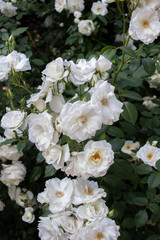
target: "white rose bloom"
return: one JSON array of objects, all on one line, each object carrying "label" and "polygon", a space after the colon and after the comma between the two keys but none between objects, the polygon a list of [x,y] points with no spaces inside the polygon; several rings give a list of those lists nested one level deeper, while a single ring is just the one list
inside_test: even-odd
[{"label": "white rose bloom", "polygon": [[93,58],[89,61],[84,60],[86,59],[80,59],[76,65],[73,61],[68,62],[70,63],[70,74],[69,78],[73,84],[77,86],[85,83],[90,81],[92,78],[94,71],[95,73],[96,64],[96,60],[97,59]]},{"label": "white rose bloom", "polygon": [[7,59],[10,63],[12,67],[16,72],[23,71],[31,70],[30,61],[29,63],[29,58],[27,58],[25,54],[19,53],[18,52],[14,50],[15,51],[12,51],[8,56],[7,54]]},{"label": "white rose bloom", "polygon": [[94,24],[92,20],[81,20],[78,24],[78,31],[82,34],[88,36],[90,36],[95,29]]},{"label": "white rose bloom", "polygon": [[112,62],[111,62],[102,55],[101,55],[97,61],[96,64],[96,70],[100,72],[104,72],[110,69],[112,65]]},{"label": "white rose bloom", "polygon": [[[72,176],[83,176],[84,178],[84,173],[85,171],[85,175],[87,179],[88,175],[87,173],[86,175],[86,171],[84,169],[84,167],[82,167],[82,163],[80,162],[78,156],[82,153],[72,152],[72,155],[67,163],[67,167],[66,165],[63,169],[60,169],[65,172],[67,176],[71,175]],[[84,156],[83,152],[82,155]],[[81,158],[80,159],[81,161]]]},{"label": "white rose bloom", "polygon": [[81,17],[82,13],[78,11],[75,11],[74,13],[74,17],[78,19]]},{"label": "white rose bloom", "polygon": [[63,229],[58,227],[57,223],[50,217],[40,217],[40,220],[38,225],[39,235],[40,239],[43,240],[63,240],[68,239],[66,233],[64,233]]},{"label": "white rose bloom", "polygon": [[8,17],[12,17],[16,15],[17,14],[16,9],[17,11],[17,7],[13,6],[12,3],[6,2],[1,2],[0,5],[0,9],[1,13]]},{"label": "white rose bloom", "polygon": [[131,150],[135,150],[139,149],[140,145],[140,143],[138,142],[134,142],[136,143],[132,142],[134,141],[128,140],[126,141],[125,142],[125,143],[121,149],[121,151],[132,156],[133,157],[135,157],[135,153]]},{"label": "white rose bloom", "polygon": [[1,122],[1,127],[5,129],[15,130],[23,125],[25,116],[26,113],[24,112],[18,111],[18,110],[16,111],[12,111],[8,112],[2,117]]},{"label": "white rose bloom", "polygon": [[55,3],[55,10],[60,13],[61,11],[62,13],[63,9],[65,9],[66,5],[66,0],[56,0]]},{"label": "white rose bloom", "polygon": [[55,167],[53,168],[59,169],[63,167],[64,167],[64,163],[68,161],[70,157],[69,146],[70,145],[66,144],[62,146],[58,145],[54,145],[50,146],[47,150],[42,153],[43,156],[48,164],[51,164]]},{"label": "white rose bloom", "polygon": [[154,108],[160,106],[157,104],[152,102],[152,100],[156,99],[157,97],[155,95],[152,97],[148,97],[150,96],[143,97],[143,101],[144,100],[142,104],[143,105],[149,110],[150,110]]},{"label": "white rose bloom", "polygon": [[27,207],[26,209],[25,207],[25,212],[23,216],[22,215],[22,219],[24,222],[31,223],[35,220],[35,215],[33,213],[34,209],[31,207]]},{"label": "white rose bloom", "polygon": [[145,145],[138,150],[137,155],[136,153],[137,158],[140,158],[144,163],[154,167],[156,168],[156,166],[155,166],[157,161],[160,159],[160,149],[154,146],[152,146],[148,143],[145,144]]},{"label": "white rose bloom", "polygon": [[8,61],[6,56],[0,56],[0,82],[1,82],[8,79],[8,75],[11,69],[11,65],[9,61]]},{"label": "white rose bloom", "polygon": [[101,218],[103,219],[98,219],[89,224],[71,237],[72,240],[86,240],[90,239],[95,240],[102,240],[100,239],[109,240],[117,240],[120,235],[119,230],[119,226],[116,225],[115,221],[108,218]]},{"label": "white rose bloom", "polygon": [[3,211],[5,206],[5,205],[0,199],[0,211]]},{"label": "white rose bloom", "polygon": [[46,104],[44,100],[42,99],[38,99],[38,100],[33,103],[33,104],[37,109],[38,111],[43,112],[45,109],[46,111]]},{"label": "white rose bloom", "polygon": [[60,57],[55,60],[54,60],[46,65],[46,67],[42,72],[46,77],[46,81],[55,82],[56,82],[61,79],[62,79],[67,76],[69,72],[67,70],[65,71],[63,64],[63,59]]},{"label": "white rose bloom", "polygon": [[119,120],[120,113],[123,112],[122,108],[123,104],[118,100],[117,99],[114,93],[114,89],[116,88],[106,81],[99,81],[92,90],[91,102],[92,100],[94,104],[95,103],[96,103],[100,104],[100,108],[102,112],[102,122],[107,125],[112,125],[114,121],[115,122]]},{"label": "white rose bloom", "polygon": [[73,187],[72,180],[66,177],[67,178],[65,178],[61,180],[57,178],[49,179],[51,180],[46,181],[47,194],[46,194],[48,202],[49,202],[49,210],[53,213],[54,213],[65,210],[66,207],[67,209],[70,205],[72,200]]},{"label": "white rose bloom", "polygon": [[102,199],[98,199],[97,201],[88,203],[80,206],[77,209],[77,214],[80,218],[85,219],[87,219],[89,221],[93,221],[99,218],[101,218],[106,217],[109,211],[107,206],[106,205],[104,200]]},{"label": "white rose bloom", "polygon": [[2,164],[3,170],[1,171],[1,175],[0,179],[5,185],[9,187],[13,185],[17,186],[17,185],[24,180],[26,173],[26,167],[19,161],[14,161],[13,164],[8,165],[4,164]]},{"label": "white rose bloom", "polygon": [[100,1],[96,2],[93,2],[91,10],[95,15],[100,15],[105,16],[108,12],[106,5],[106,4]]},{"label": "white rose bloom", "polygon": [[101,111],[99,108],[99,106],[90,102],[76,101],[78,102],[76,102],[72,104],[67,102],[64,106],[60,114],[61,123],[62,129],[63,134],[69,136],[70,138],[79,142],[83,141],[95,135],[96,131],[100,129],[102,124],[101,115]]},{"label": "white rose bloom", "polygon": [[2,145],[0,148],[0,159],[3,159],[1,160],[6,159],[15,161],[18,160],[22,155],[23,157],[23,153],[18,151],[17,148],[17,146],[15,145],[10,145],[6,144],[8,145]]},{"label": "white rose bloom", "polygon": [[115,0],[102,0],[102,3],[108,4],[109,3],[115,2]]},{"label": "white rose bloom", "polygon": [[151,76],[151,80],[149,82],[150,88],[157,88],[157,84],[158,86],[160,83],[160,74],[156,71],[154,75]]},{"label": "white rose bloom", "polygon": [[134,6],[138,3],[140,7],[144,7],[147,6],[151,8],[155,9],[160,7],[160,3],[159,0],[139,0],[139,3],[138,0],[131,0],[131,6]]},{"label": "white rose bloom", "polygon": [[50,102],[49,103],[50,108],[55,112],[58,113],[60,113],[65,103],[65,102],[64,98],[62,94],[55,94],[57,95],[52,95],[52,101]]},{"label": "white rose bloom", "polygon": [[74,13],[76,11],[82,12],[84,8],[84,0],[67,0],[67,9],[72,13]]},{"label": "white rose bloom", "polygon": [[47,203],[45,204],[49,204],[49,202],[47,198],[47,188],[45,188],[43,192],[39,193],[37,196],[37,201],[41,203],[42,204]]},{"label": "white rose bloom", "polygon": [[27,117],[27,121],[29,128],[28,132],[29,134],[29,140],[34,143],[39,150],[42,151],[46,150],[50,145],[53,141],[53,143],[57,143],[59,138],[58,134],[54,129],[52,122],[52,116],[45,111],[45,112],[37,114],[33,113],[32,113]]},{"label": "white rose bloom", "polygon": [[85,180],[81,178],[76,178],[78,179],[73,180],[74,190],[72,203],[76,205],[80,205],[78,204],[93,202],[103,197],[106,197],[106,192],[105,194],[104,189],[98,187],[98,186],[97,182],[86,180]]},{"label": "white rose bloom", "polygon": [[[100,177],[105,175],[109,167],[114,163],[113,158],[114,160],[114,153],[112,150],[111,144],[108,143],[104,140],[100,141],[96,141],[98,142],[90,141],[85,145],[84,150],[84,157],[83,155],[79,155],[79,167],[80,169],[82,163],[84,169],[83,172],[88,174],[88,177],[92,177],[92,176],[96,177]],[[84,161],[84,166],[83,164]]]},{"label": "white rose bloom", "polygon": [[154,40],[158,38],[160,31],[160,24],[158,12],[153,9],[149,7],[146,7],[142,8],[137,8],[133,11],[129,27],[129,35],[135,40],[140,40],[144,43],[148,45],[148,44],[153,42]]}]

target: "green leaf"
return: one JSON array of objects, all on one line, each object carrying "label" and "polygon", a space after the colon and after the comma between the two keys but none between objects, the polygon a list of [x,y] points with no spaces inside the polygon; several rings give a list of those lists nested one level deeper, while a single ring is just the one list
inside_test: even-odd
[{"label": "green leaf", "polygon": [[143,59],[142,62],[144,69],[148,74],[149,76],[153,75],[156,69],[155,65],[155,61],[149,58],[145,58],[147,59]]},{"label": "green leaf", "polygon": [[142,99],[141,95],[134,91],[126,90],[120,90],[121,94],[121,96],[129,98],[135,100],[142,100]]},{"label": "green leaf", "polygon": [[114,163],[111,167],[111,168],[114,173],[114,175],[121,179],[132,179],[133,175],[133,168],[127,161],[120,159],[116,159],[115,158]]},{"label": "green leaf", "polygon": [[120,48],[124,53],[128,54],[128,55],[136,58],[137,57],[135,53],[131,48],[124,46],[120,47]]},{"label": "green leaf", "polygon": [[159,159],[156,163],[156,167],[159,172],[160,170],[160,161]]},{"label": "green leaf", "polygon": [[133,199],[133,203],[136,205],[141,206],[146,206],[148,204],[148,200],[144,197],[137,197]]},{"label": "green leaf", "polygon": [[36,161],[39,163],[44,161],[44,157],[42,156],[42,152],[39,152],[37,156]]},{"label": "green leaf", "polygon": [[152,173],[148,179],[148,184],[150,188],[154,188],[158,186],[159,184],[160,186],[160,173]]},{"label": "green leaf", "polygon": [[135,223],[137,228],[138,228],[145,225],[148,219],[148,215],[146,211],[144,210],[140,210],[135,216]]},{"label": "green leaf", "polygon": [[45,177],[50,177],[54,175],[57,171],[52,165],[47,165],[45,168]]},{"label": "green leaf", "polygon": [[123,108],[124,110],[121,115],[122,115],[123,118],[127,121],[133,124],[134,125],[138,117],[138,113],[136,108],[132,103],[128,102],[124,102]]},{"label": "green leaf", "polygon": [[116,53],[116,50],[114,49],[110,49],[106,51],[103,53],[103,56],[109,60],[111,60]]},{"label": "green leaf", "polygon": [[44,22],[45,27],[47,28],[51,26],[53,22],[53,20],[52,15],[48,15],[50,16],[47,16]]},{"label": "green leaf", "polygon": [[39,166],[35,166],[37,167],[34,167],[30,176],[30,182],[34,182],[38,180],[40,178],[43,171],[43,168]]},{"label": "green leaf", "polygon": [[18,142],[17,147],[18,151],[21,152],[22,152],[26,145],[26,142]]},{"label": "green leaf", "polygon": [[12,31],[12,35],[14,36],[18,36],[23,33],[29,28],[27,27],[21,27],[19,28],[18,28]]},{"label": "green leaf", "polygon": [[117,47],[113,46],[107,46],[103,48],[102,48],[100,52],[100,53],[102,56],[104,52],[110,49],[115,49]]},{"label": "green leaf", "polygon": [[125,142],[125,140],[124,139],[116,138],[112,140],[111,139],[110,143],[112,146],[113,151],[117,151],[121,149]]},{"label": "green leaf", "polygon": [[40,59],[32,59],[31,62],[38,66],[43,66],[44,65],[44,61]]},{"label": "green leaf", "polygon": [[114,137],[120,137],[124,138],[124,135],[121,129],[117,127],[113,126],[109,127],[109,128],[107,132],[108,134]]},{"label": "green leaf", "polygon": [[159,204],[154,203],[150,203],[149,205],[149,209],[154,213],[160,214],[160,206],[157,205]]},{"label": "green leaf", "polygon": [[135,172],[139,174],[140,175],[147,174],[151,172],[152,172],[152,167],[146,164],[142,164],[140,165],[135,168]]},{"label": "green leaf", "polygon": [[9,139],[8,139],[0,143],[0,147],[4,145],[11,144],[14,142],[18,141],[17,140],[13,138]]}]

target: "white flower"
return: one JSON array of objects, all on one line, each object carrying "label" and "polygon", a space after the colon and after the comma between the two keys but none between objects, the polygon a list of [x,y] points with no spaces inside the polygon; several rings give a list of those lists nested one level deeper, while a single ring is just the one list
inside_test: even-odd
[{"label": "white flower", "polygon": [[63,9],[65,9],[66,5],[66,0],[56,0],[55,3],[55,7],[56,11],[60,13],[61,11],[62,13]]},{"label": "white flower", "polygon": [[102,3],[108,4],[109,3],[115,2],[115,0],[102,0]]},{"label": "white flower", "polygon": [[12,3],[6,2],[1,2],[0,7],[0,9],[1,13],[8,17],[12,17],[16,15],[17,14],[16,9],[17,11],[17,7],[13,6]]},{"label": "white flower", "polygon": [[148,143],[147,143],[142,147],[140,148],[136,155],[138,159],[139,157],[144,163],[154,167],[156,168],[156,166],[155,166],[157,161],[160,159],[160,149],[156,147],[151,145]]},{"label": "white flower", "polygon": [[110,69],[112,65],[112,62],[111,62],[102,55],[100,55],[100,56],[96,63],[96,70],[100,72],[104,72]]},{"label": "white flower", "polygon": [[152,100],[156,99],[157,98],[155,95],[152,97],[148,97],[150,96],[143,97],[143,101],[144,100],[142,104],[149,110],[153,109],[154,108],[160,106],[157,104],[152,102]]},{"label": "white flower", "polygon": [[76,11],[82,12],[84,8],[84,0],[67,0],[67,9],[72,13],[74,13]]},{"label": "white flower", "polygon": [[76,178],[78,179],[73,180],[74,190],[72,203],[76,205],[80,205],[78,204],[93,202],[103,197],[106,197],[106,194],[102,188],[98,188],[98,186],[97,182],[86,180],[85,180],[81,178]]},{"label": "white flower", "polygon": [[91,10],[95,15],[100,15],[105,16],[108,12],[106,5],[106,4],[100,1],[96,2],[93,2]]},{"label": "white flower", "polygon": [[70,206],[72,198],[73,188],[72,180],[66,177],[67,178],[65,178],[61,180],[57,178],[51,179],[47,181],[46,182],[47,194],[46,194],[48,202],[49,202],[49,210],[53,213],[54,213],[65,210],[65,208],[67,208]]},{"label": "white flower", "polygon": [[8,75],[11,69],[11,65],[9,61],[8,61],[6,56],[0,56],[0,82],[8,79]]},{"label": "white flower", "polygon": [[93,176],[96,177],[104,176],[106,173],[109,167],[114,163],[113,158],[114,160],[114,153],[112,150],[111,144],[108,143],[104,140],[101,141],[96,141],[98,142],[90,141],[85,145],[84,150],[84,155],[79,155],[78,159],[79,161],[79,169],[81,169],[81,164],[83,169],[82,172],[82,178],[83,176],[83,172],[85,178],[85,172],[88,178],[89,177]]},{"label": "white flower", "polygon": [[57,143],[59,138],[58,134],[54,129],[52,122],[52,116],[45,111],[45,112],[37,114],[33,113],[32,113],[27,117],[27,121],[29,128],[28,132],[29,134],[29,140],[34,143],[39,150],[42,151],[46,150],[50,145],[53,141],[53,143]]},{"label": "white flower", "polygon": [[135,153],[131,150],[135,150],[139,149],[140,145],[140,143],[138,142],[134,142],[136,143],[132,142],[134,141],[128,140],[126,141],[125,142],[125,143],[121,149],[121,151],[130,155],[133,157],[135,157]]},{"label": "white flower", "polygon": [[151,8],[155,9],[160,7],[160,3],[159,0],[139,0],[139,3],[138,0],[131,0],[131,5],[132,7],[137,5],[137,3],[138,3],[140,7],[144,7],[147,6]]},{"label": "white flower", "polygon": [[26,56],[25,54],[19,53],[18,52],[14,50],[15,51],[12,51],[8,56],[7,54],[7,59],[10,63],[12,67],[16,72],[23,71],[31,70],[31,68],[29,60]]},{"label": "white flower", "polygon": [[23,112],[16,110],[18,111],[12,111],[8,112],[2,117],[1,122],[1,127],[5,129],[15,130],[23,125],[25,116],[25,112]]},{"label": "white flower", "polygon": [[13,185],[18,186],[16,185],[20,185],[18,184],[23,181],[26,174],[26,167],[19,161],[14,161],[13,164],[8,165],[4,164],[2,164],[3,170],[1,171],[1,175],[0,179],[3,183],[9,187]]},{"label": "white flower", "polygon": [[46,203],[49,204],[49,202],[47,198],[47,188],[45,188],[43,192],[39,193],[37,196],[37,201],[41,203],[42,204]]},{"label": "white flower", "polygon": [[45,69],[41,72],[46,76],[46,81],[55,82],[56,82],[61,79],[62,79],[67,76],[69,72],[64,70],[63,61],[64,60],[60,57],[47,64]]},{"label": "white flower", "polygon": [[58,145],[56,145],[50,146],[47,150],[42,153],[44,154],[42,154],[48,164],[51,164],[55,167],[53,168],[59,169],[63,167],[65,162],[67,162],[69,160],[70,156],[69,148],[68,144],[66,144],[62,146]]},{"label": "white flower", "polygon": [[78,24],[78,31],[82,34],[88,36],[90,36],[95,29],[94,24],[92,20],[81,20]]},{"label": "white flower", "polygon": [[157,88],[157,84],[158,86],[160,83],[160,74],[156,71],[154,75],[151,76],[151,80],[149,82],[150,88]]},{"label": "white flower", "polygon": [[60,114],[61,123],[62,129],[63,134],[64,134],[75,140],[79,142],[83,141],[95,135],[96,131],[100,129],[101,127],[102,122],[101,117],[101,112],[98,106],[99,105],[93,104],[89,102],[78,101],[72,104],[67,102],[64,106]]},{"label": "white flower", "polygon": [[6,144],[8,145],[2,145],[0,148],[0,159],[3,159],[1,160],[6,159],[15,161],[18,160],[22,155],[23,157],[23,153],[18,151],[17,148],[17,146],[16,145],[12,145]]},{"label": "white flower", "polygon": [[71,239],[74,240],[89,240],[87,239],[96,240],[102,240],[100,239],[109,240],[117,240],[120,235],[119,230],[119,226],[116,225],[115,221],[108,218],[101,218],[103,219],[98,219],[89,224],[74,235],[73,235]]},{"label": "white flower", "polygon": [[129,27],[129,35],[135,40],[140,40],[144,43],[147,44],[151,43],[156,39],[158,38],[160,31],[160,25],[158,12],[153,9],[149,7],[145,7],[143,8],[137,8],[133,11]]},{"label": "white flower", "polygon": [[64,232],[62,228],[58,228],[57,223],[50,217],[41,217],[40,220],[39,225],[38,223],[39,236],[41,240],[63,240],[67,239],[67,235]]},{"label": "white flower", "polygon": [[120,113],[123,112],[122,108],[123,104],[118,100],[117,99],[114,93],[114,89],[116,88],[106,81],[100,81],[96,84],[95,88],[92,89],[92,92],[91,101],[93,101],[93,103],[97,103],[100,104],[100,108],[102,112],[102,122],[107,125],[112,125],[113,123],[114,122],[119,120]]},{"label": "white flower", "polygon": [[75,11],[74,13],[74,17],[78,19],[81,17],[82,13],[78,11]]},{"label": "white flower", "polygon": [[104,200],[102,199],[98,199],[97,201],[88,203],[80,206],[77,209],[77,214],[80,218],[85,219],[87,219],[89,221],[93,221],[100,218],[106,217],[109,211],[107,206],[106,205]]},{"label": "white flower", "polygon": [[[72,176],[83,176],[84,179],[84,167],[82,167],[83,164],[79,161],[79,157],[82,153],[83,156],[85,155],[83,153],[72,152],[72,156],[70,158],[67,163],[67,166],[63,167],[65,168],[60,169],[65,172],[67,176],[71,175]],[[88,174],[85,174],[86,178],[88,177]],[[81,161],[81,158],[80,159]]]},{"label": "white flower", "polygon": [[68,62],[70,63],[70,74],[69,78],[73,83],[73,84],[77,86],[85,83],[91,80],[94,72],[95,72],[96,64],[96,60],[97,59],[93,58],[89,61],[84,60],[86,59],[80,59],[76,65],[73,61]]},{"label": "white flower", "polygon": [[5,205],[0,199],[0,211],[3,211],[5,206]]},{"label": "white flower", "polygon": [[27,207],[26,209],[25,207],[25,212],[23,216],[22,215],[22,219],[24,222],[31,223],[35,220],[35,215],[33,213],[34,209],[31,207]]},{"label": "white flower", "polygon": [[65,102],[64,98],[62,94],[55,94],[57,95],[52,95],[52,101],[50,102],[49,103],[50,108],[55,112],[58,113],[60,113],[65,103]]}]

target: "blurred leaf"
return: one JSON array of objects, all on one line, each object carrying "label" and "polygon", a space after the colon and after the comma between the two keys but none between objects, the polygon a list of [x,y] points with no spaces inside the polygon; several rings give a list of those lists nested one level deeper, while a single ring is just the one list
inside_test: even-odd
[{"label": "blurred leaf", "polygon": [[44,22],[45,27],[47,27],[47,28],[51,26],[53,22],[53,20],[52,15],[48,15],[50,16],[47,16]]},{"label": "blurred leaf", "polygon": [[4,145],[11,144],[14,142],[18,141],[17,140],[13,138],[9,139],[8,139],[0,143],[0,147]]},{"label": "blurred leaf", "polygon": [[148,215],[146,211],[144,210],[140,210],[135,216],[135,223],[137,228],[138,228],[145,225],[148,219]]},{"label": "blurred leaf", "polygon": [[22,152],[26,145],[26,142],[18,142],[17,147],[18,151],[21,152]]},{"label": "blurred leaf", "polygon": [[52,165],[49,165],[45,167],[45,177],[50,177],[54,175],[57,171]]},{"label": "blurred leaf", "polygon": [[109,127],[109,128],[107,132],[109,135],[116,137],[120,137],[124,138],[124,135],[121,129],[117,127],[113,126]]},{"label": "blurred leaf", "polygon": [[133,199],[133,203],[139,206],[146,206],[148,204],[148,200],[144,197],[137,197]]},{"label": "blurred leaf", "polygon": [[44,161],[44,157],[42,156],[42,152],[39,152],[37,156],[36,161],[39,163]]},{"label": "blurred leaf", "polygon": [[120,90],[121,96],[129,98],[135,100],[143,100],[141,96],[141,95],[134,91],[126,90]]},{"label": "blurred leaf", "polygon": [[120,47],[120,48],[124,53],[128,54],[128,55],[136,58],[137,57],[135,53],[131,48],[124,46]]},{"label": "blurred leaf", "polygon": [[154,188],[158,186],[159,184],[160,186],[160,173],[152,173],[148,179],[148,184],[150,188]]},{"label": "blurred leaf", "polygon": [[141,175],[150,173],[151,171],[152,173],[152,167],[146,164],[143,164],[142,162],[142,164],[138,166],[135,168],[135,172]]},{"label": "blurred leaf", "polygon": [[160,161],[159,159],[156,163],[156,167],[158,170],[159,172],[160,170]]},{"label": "blurred leaf", "polygon": [[21,27],[19,28],[18,28],[12,31],[12,35],[14,36],[18,36],[23,33],[29,28],[27,27]]},{"label": "blurred leaf", "polygon": [[124,110],[121,114],[124,119],[129,122],[133,124],[134,125],[138,117],[138,113],[136,108],[132,103],[128,102],[124,102],[123,108]]},{"label": "blurred leaf", "polygon": [[124,139],[116,138],[112,140],[111,139],[110,143],[112,146],[113,151],[116,151],[121,149],[125,142],[125,140]]},{"label": "blurred leaf", "polygon": [[43,60],[39,59],[32,59],[31,62],[38,66],[43,66],[45,64]]},{"label": "blurred leaf", "polygon": [[155,65],[155,61],[149,58],[145,58],[147,59],[143,59],[142,62],[144,69],[148,74],[149,76],[153,75],[156,69]]},{"label": "blurred leaf", "polygon": [[100,53],[102,56],[104,52],[110,49],[113,49],[117,47],[114,46],[107,46],[103,48],[102,48],[100,52]]},{"label": "blurred leaf", "polygon": [[30,176],[30,182],[34,182],[38,180],[40,178],[43,171],[43,168],[39,166],[35,166],[37,167],[34,167]]}]

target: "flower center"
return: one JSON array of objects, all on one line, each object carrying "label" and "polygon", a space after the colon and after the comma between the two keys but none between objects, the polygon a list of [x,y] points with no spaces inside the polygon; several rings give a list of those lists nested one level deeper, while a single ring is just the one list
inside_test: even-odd
[{"label": "flower center", "polygon": [[105,239],[103,238],[105,237],[102,232],[98,232],[96,235],[97,240]]},{"label": "flower center", "polygon": [[153,156],[152,152],[151,154],[150,152],[147,156],[148,159],[151,159]]},{"label": "flower center", "polygon": [[80,119],[80,121],[83,125],[84,124],[87,122],[87,118],[84,116],[83,115]]},{"label": "flower center", "polygon": [[145,20],[142,22],[142,26],[145,28],[148,28],[149,26],[149,21]]},{"label": "flower center", "polygon": [[129,150],[132,148],[128,145],[126,145],[126,149]]},{"label": "flower center", "polygon": [[104,104],[105,106],[108,105],[108,99],[106,98],[102,98],[101,102],[103,106]]},{"label": "flower center", "polygon": [[92,195],[93,193],[93,192],[92,188],[88,186],[89,187],[84,188],[84,193],[87,195]]},{"label": "flower center", "polygon": [[101,163],[102,159],[99,153],[100,152],[94,152],[96,153],[92,153],[90,158],[89,159],[93,165],[99,165]]},{"label": "flower center", "polygon": [[64,196],[64,193],[60,191],[57,191],[56,194],[56,196],[60,198]]},{"label": "flower center", "polygon": [[100,12],[101,10],[100,6],[99,8],[98,6],[97,11]]},{"label": "flower center", "polygon": [[59,4],[60,8],[62,5],[62,3],[60,1]]}]

